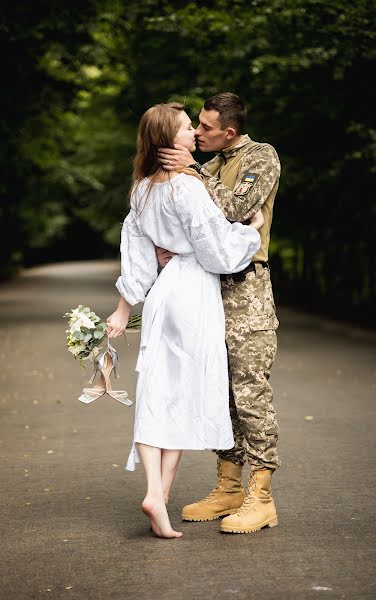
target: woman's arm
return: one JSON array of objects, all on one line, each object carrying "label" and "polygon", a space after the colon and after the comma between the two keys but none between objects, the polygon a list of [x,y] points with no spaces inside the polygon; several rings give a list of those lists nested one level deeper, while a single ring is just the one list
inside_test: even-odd
[{"label": "woman's arm", "polygon": [[131,307],[144,301],[147,293],[153,284],[158,275],[157,266],[157,261],[155,253],[154,245],[150,239],[142,234],[138,226],[137,221],[133,213],[130,213],[125,220],[122,229],[120,251],[121,249],[121,274],[118,278],[116,285],[121,297],[116,310],[107,319],[107,327],[109,339],[118,337],[125,331],[129,318]]},{"label": "woman's arm", "polygon": [[[160,267],[164,268],[171,259],[176,254],[162,248],[156,247],[156,253],[157,259]],[[264,223],[264,219],[261,208],[253,217],[250,223],[251,226],[258,231],[260,230]]]},{"label": "woman's arm", "polygon": [[107,318],[107,331],[109,339],[116,338],[123,334],[127,326],[131,309],[131,306],[122,296],[119,301],[118,306],[114,313]]},{"label": "woman's arm", "polygon": [[223,213],[212,201],[203,184],[194,178],[187,177],[181,184],[175,199],[175,204],[178,216],[188,238],[194,249],[197,259],[207,272],[228,274],[241,271],[246,268],[260,247],[260,237],[258,231],[252,226],[244,225],[227,221]]}]

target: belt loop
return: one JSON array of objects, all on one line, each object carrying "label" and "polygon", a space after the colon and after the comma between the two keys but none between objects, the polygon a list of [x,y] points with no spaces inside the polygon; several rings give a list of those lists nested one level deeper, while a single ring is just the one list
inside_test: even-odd
[{"label": "belt loop", "polygon": [[255,268],[256,278],[258,278],[262,277],[264,269],[263,265],[261,263],[257,262],[255,262]]}]

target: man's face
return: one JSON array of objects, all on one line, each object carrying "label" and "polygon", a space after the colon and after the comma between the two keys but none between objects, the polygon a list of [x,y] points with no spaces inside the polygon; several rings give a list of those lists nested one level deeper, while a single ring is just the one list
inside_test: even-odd
[{"label": "man's face", "polygon": [[205,152],[218,152],[232,144],[234,140],[233,129],[229,128],[221,129],[221,125],[219,119],[219,112],[215,110],[206,110],[203,108],[200,113],[199,118],[199,124],[196,130],[196,137],[200,151]]}]

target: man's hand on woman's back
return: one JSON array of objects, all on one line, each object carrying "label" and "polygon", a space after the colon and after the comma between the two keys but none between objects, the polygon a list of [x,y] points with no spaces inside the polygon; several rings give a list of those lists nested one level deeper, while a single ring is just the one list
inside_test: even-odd
[{"label": "man's hand on woman's back", "polygon": [[167,264],[175,254],[172,252],[163,248],[157,247],[156,248],[156,253],[157,259],[159,264],[162,268],[166,266]]},{"label": "man's hand on woman's back", "polygon": [[250,225],[257,230],[260,230],[264,223],[264,217],[262,213],[262,212],[261,208],[259,211],[255,213],[255,214],[252,218]]}]

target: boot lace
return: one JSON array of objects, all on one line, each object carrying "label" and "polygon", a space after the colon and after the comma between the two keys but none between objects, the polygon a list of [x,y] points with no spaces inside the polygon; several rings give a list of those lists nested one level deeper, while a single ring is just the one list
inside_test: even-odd
[{"label": "boot lace", "polygon": [[210,500],[216,496],[220,489],[217,485],[216,487],[200,502],[205,502],[208,500]]},{"label": "boot lace", "polygon": [[219,481],[218,482],[216,486],[205,498],[200,501],[200,503],[203,503],[214,498],[220,490],[220,483],[221,475],[220,468],[221,467],[217,466],[217,477]]},{"label": "boot lace", "polygon": [[254,501],[253,493],[256,487],[256,481],[252,474],[251,473],[249,480],[248,492],[240,508],[238,509],[237,514],[241,515],[242,514],[252,509],[252,504],[253,506],[255,499]]}]

